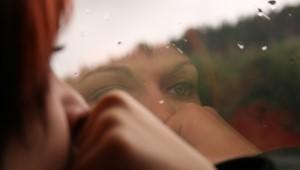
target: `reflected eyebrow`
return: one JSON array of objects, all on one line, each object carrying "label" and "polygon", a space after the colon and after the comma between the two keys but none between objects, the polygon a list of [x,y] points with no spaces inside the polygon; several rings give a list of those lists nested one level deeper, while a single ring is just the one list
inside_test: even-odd
[{"label": "reflected eyebrow", "polygon": [[130,69],[124,66],[101,66],[94,70],[90,71],[83,75],[81,79],[79,80],[82,81],[88,77],[93,75],[96,74],[102,73],[109,72],[120,74],[122,74],[129,77],[134,77],[132,71],[131,73]]},{"label": "reflected eyebrow", "polygon": [[183,61],[185,62],[178,63],[174,68],[169,74],[171,75],[176,73],[181,70],[183,70],[181,69],[187,65],[189,65],[195,67],[194,64],[193,64],[189,61]]}]

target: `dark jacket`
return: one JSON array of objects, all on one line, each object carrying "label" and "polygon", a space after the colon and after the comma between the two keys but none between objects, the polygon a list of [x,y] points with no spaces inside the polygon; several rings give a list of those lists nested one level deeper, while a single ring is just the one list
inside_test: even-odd
[{"label": "dark jacket", "polygon": [[264,153],[253,157],[247,157],[231,160],[221,163],[217,165],[218,170],[300,170],[300,147],[295,148],[283,149],[282,149]]}]

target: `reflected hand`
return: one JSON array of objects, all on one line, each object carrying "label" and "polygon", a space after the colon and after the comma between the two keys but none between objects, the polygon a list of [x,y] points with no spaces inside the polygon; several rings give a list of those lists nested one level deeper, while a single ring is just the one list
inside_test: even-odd
[{"label": "reflected hand", "polygon": [[74,157],[72,169],[76,170],[111,169],[135,169],[172,170],[181,169],[213,170],[214,168],[209,161],[189,146],[163,124],[152,114],[132,98],[123,92],[115,91],[107,94],[97,105],[83,127],[79,135],[75,144],[78,150]]},{"label": "reflected hand", "polygon": [[209,107],[204,107],[196,104],[190,103],[182,106],[180,110],[175,113],[166,123],[169,127],[201,153],[207,157],[214,163],[218,163],[226,160],[244,156],[248,156],[255,155],[259,152],[257,148],[237,132],[213,109]]}]

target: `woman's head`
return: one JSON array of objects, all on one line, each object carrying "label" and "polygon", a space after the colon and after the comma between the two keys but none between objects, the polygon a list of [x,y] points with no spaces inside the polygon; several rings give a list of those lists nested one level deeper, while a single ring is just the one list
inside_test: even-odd
[{"label": "woman's head", "polygon": [[[212,109],[202,106],[197,91],[198,76],[196,67],[193,65],[191,60],[179,49],[173,46],[164,46],[152,47],[141,45],[135,51],[120,59],[114,60],[106,65],[102,65],[91,70],[83,72],[73,80],[69,80],[72,85],[78,90],[91,105],[96,104],[108,92],[114,89],[124,90],[131,95],[150,110],[156,116],[174,131],[202,154],[208,157],[211,161],[216,162],[242,155],[248,155],[258,152],[255,148],[242,137],[238,134]],[[232,149],[233,145],[236,148]]]},{"label": "woman's head", "polygon": [[126,91],[134,97],[153,112],[158,114],[158,116],[164,120],[171,114],[177,112],[184,103],[191,103],[200,104],[200,100],[197,95],[197,82],[198,78],[196,68],[188,58],[175,48],[162,46],[153,48],[145,45],[140,45],[135,51],[123,58],[115,60],[108,64],[100,66],[92,70],[82,74],[79,78],[76,79],[77,82],[73,84],[90,104],[94,104],[107,92],[114,89],[118,89]]},{"label": "woman's head", "polygon": [[1,2],[1,25],[2,40],[3,44],[1,45],[3,54],[1,58],[1,72],[3,80],[7,80],[2,82],[4,93],[3,99],[6,99],[3,105],[5,113],[2,118],[7,122],[1,131],[1,133],[10,133],[10,131],[20,131],[22,122],[25,117],[25,111],[27,118],[41,110],[39,109],[44,109],[45,98],[47,89],[49,69],[49,64],[48,64],[58,28],[59,18],[64,8],[63,1],[59,0],[46,0],[48,1],[31,0],[27,1],[23,0],[5,0]]},{"label": "woman's head", "polygon": [[61,16],[65,14],[68,4],[67,0],[3,0],[0,2],[1,14],[1,30],[2,36],[0,73],[2,78],[1,85],[3,90],[1,108],[1,145],[2,161],[4,168],[31,169],[57,169],[65,164],[68,157],[70,137],[69,128],[70,123],[84,112],[86,108],[84,101],[73,91],[68,87],[59,81],[51,72],[49,66],[49,62],[53,47],[60,24],[62,20]]}]

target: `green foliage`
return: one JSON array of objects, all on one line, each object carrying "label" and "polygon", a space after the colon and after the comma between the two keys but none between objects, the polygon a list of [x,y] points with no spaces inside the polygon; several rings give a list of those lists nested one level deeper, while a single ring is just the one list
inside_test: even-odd
[{"label": "green foliage", "polygon": [[199,31],[202,39],[205,43],[206,47],[211,51],[220,52],[226,52],[233,47],[235,47],[238,42],[252,46],[257,47],[274,42],[292,38],[296,36],[297,38],[300,34],[300,22],[298,21],[300,16],[300,6],[296,7],[287,7],[278,13],[273,13],[267,14],[271,17],[271,21],[263,19],[258,16],[245,18],[242,19],[235,25],[224,24],[220,27],[216,29],[212,28],[207,28],[203,30]]},{"label": "green foliage", "polygon": [[[214,106],[223,116],[228,117],[237,109],[248,104],[262,99],[277,107],[296,113],[300,113],[300,108],[299,106],[300,98],[300,23],[298,20],[300,17],[300,6],[296,7],[287,7],[277,13],[270,13],[271,21],[265,20],[256,16],[242,19],[235,25],[224,24],[220,27],[215,29],[209,28],[196,30],[197,39],[203,43],[202,47],[195,47],[192,42],[186,43],[182,39],[175,42],[187,54],[194,60],[198,68],[200,79],[199,93],[203,103]],[[244,49],[238,48],[237,43],[244,45]],[[296,114],[296,119],[300,120],[300,114]],[[266,45],[269,49],[261,50]],[[211,85],[216,83],[216,87]],[[213,71],[207,71],[213,68]],[[187,33],[184,38],[188,37]]]}]

